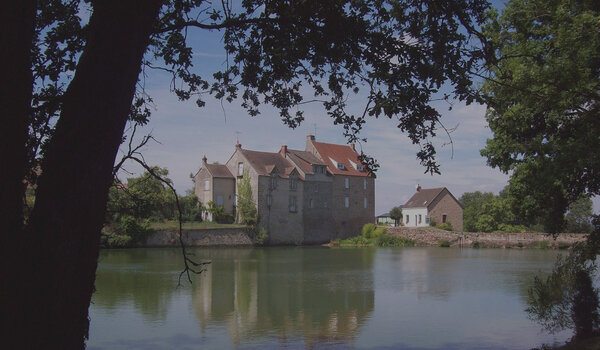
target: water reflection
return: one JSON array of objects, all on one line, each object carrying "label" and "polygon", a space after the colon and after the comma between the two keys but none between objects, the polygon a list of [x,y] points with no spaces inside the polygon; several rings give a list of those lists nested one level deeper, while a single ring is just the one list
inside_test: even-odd
[{"label": "water reflection", "polygon": [[319,248],[277,248],[251,251],[243,257],[231,259],[227,256],[221,257],[219,253],[228,254],[228,250],[196,251],[199,256],[212,259],[212,263],[207,272],[199,277],[199,283],[194,283],[192,298],[194,308],[202,330],[212,323],[224,323],[235,345],[268,336],[277,338],[281,345],[289,339],[303,338],[306,345],[339,340],[351,341],[374,308],[374,288],[372,270],[374,249],[331,250]]},{"label": "water reflection", "polygon": [[362,248],[358,249],[294,248],[255,248],[193,249],[196,259],[213,261],[204,274],[195,277],[193,285],[177,288],[177,281],[182,264],[181,252],[177,249],[106,250],[101,252],[93,303],[90,308],[91,325],[88,349],[135,349],[312,348],[324,346],[338,348],[455,349],[523,349],[567,339],[570,333],[551,337],[540,332],[540,328],[528,320],[524,312],[527,287],[536,273],[550,270],[555,256],[554,252],[493,249],[444,249],[440,248],[378,249]]}]

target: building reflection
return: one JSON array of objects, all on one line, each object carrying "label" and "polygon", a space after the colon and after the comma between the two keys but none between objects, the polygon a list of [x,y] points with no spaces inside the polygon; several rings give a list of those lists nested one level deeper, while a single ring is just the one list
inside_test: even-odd
[{"label": "building reflection", "polygon": [[206,272],[199,276],[192,295],[195,312],[203,332],[211,325],[225,325],[235,345],[266,337],[278,339],[283,345],[288,340],[303,338],[307,346],[330,341],[351,342],[374,309],[374,287],[372,270],[374,249],[345,249],[333,250],[317,248],[313,250],[289,248],[255,249],[245,258],[220,258],[212,251],[212,263]]}]

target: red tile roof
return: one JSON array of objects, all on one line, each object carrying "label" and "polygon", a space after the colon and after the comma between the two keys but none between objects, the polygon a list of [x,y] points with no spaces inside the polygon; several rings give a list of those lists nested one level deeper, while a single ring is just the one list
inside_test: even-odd
[{"label": "red tile roof", "polygon": [[[352,164],[364,166],[359,159],[359,154],[350,146],[311,141],[323,160],[327,165],[329,171],[336,175],[344,175],[370,177],[369,172],[365,169],[362,171],[357,170],[355,166]],[[336,163],[340,163],[344,165],[344,169],[339,169]],[[335,165],[331,160],[336,161]]]}]

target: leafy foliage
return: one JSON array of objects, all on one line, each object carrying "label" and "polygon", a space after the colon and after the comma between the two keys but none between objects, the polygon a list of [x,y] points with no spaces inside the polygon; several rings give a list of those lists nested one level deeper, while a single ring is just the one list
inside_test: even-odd
[{"label": "leafy foliage", "polygon": [[587,260],[589,252],[585,250],[585,246],[576,246],[570,254],[565,257],[559,256],[551,274],[544,279],[538,276],[535,277],[533,287],[528,290],[528,306],[527,311],[530,318],[539,323],[546,329],[552,333],[569,328],[575,328],[577,337],[582,335],[581,330],[593,328],[598,329],[598,291],[592,288],[590,277],[597,270],[597,266]]},{"label": "leafy foliage", "polygon": [[510,193],[505,188],[498,196],[490,192],[483,193],[479,191],[464,193],[459,200],[463,206],[463,219],[465,230],[469,232],[523,232],[534,229],[538,223],[539,218],[535,218],[536,221],[524,222],[514,213],[512,203],[514,199],[510,197]]},{"label": "leafy foliage", "polygon": [[398,226],[399,222],[402,220],[403,216],[401,208],[397,207],[393,207],[390,211],[389,214],[392,219],[394,219],[395,223],[395,226]]},{"label": "leafy foliage", "polygon": [[[127,179],[127,185],[117,183],[109,190],[109,198],[107,206],[107,212],[109,215],[109,221],[119,221],[120,216],[128,215],[140,219],[149,219],[154,221],[158,221],[175,218],[175,198],[171,191],[159,180],[146,171],[141,176]],[[157,174],[170,181],[167,177],[169,171],[165,168],[153,167],[153,171]]]},{"label": "leafy foliage", "polygon": [[367,224],[363,225],[362,231],[361,233],[363,237],[368,238],[366,239],[372,238],[372,234],[375,230],[376,229],[376,225],[373,223],[365,223]]},{"label": "leafy foliage", "polygon": [[541,215],[547,232],[558,232],[564,224],[564,211],[582,194],[600,194],[600,160],[596,151],[600,146],[600,125],[598,121],[600,85],[600,7],[597,2],[584,0],[572,1],[513,0],[504,10],[501,17],[490,22],[484,31],[496,53],[497,58],[487,66],[492,74],[483,87],[484,98],[488,106],[487,119],[493,134],[482,153],[488,160],[488,164],[512,175],[508,190],[513,200],[512,205],[523,219],[529,220]]},{"label": "leafy foliage", "polygon": [[237,211],[238,211],[241,222],[247,225],[251,226],[255,226],[258,222],[258,216],[256,206],[253,200],[253,196],[252,191],[248,170],[245,170],[242,179],[239,181],[238,186]]},{"label": "leafy foliage", "polygon": [[591,233],[593,229],[592,221],[593,215],[593,204],[590,198],[586,197],[582,197],[570,204],[567,214],[565,217],[566,226],[564,232],[583,233]]}]

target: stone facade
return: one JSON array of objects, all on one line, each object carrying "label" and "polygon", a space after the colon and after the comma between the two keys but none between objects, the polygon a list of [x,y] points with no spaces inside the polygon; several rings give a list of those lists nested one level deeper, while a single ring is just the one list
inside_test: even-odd
[{"label": "stone facade", "polygon": [[[258,211],[259,227],[269,232],[269,244],[320,244],[338,238],[344,238],[357,235],[365,223],[374,221],[374,177],[364,170],[358,159],[358,155],[352,146],[328,144],[316,142],[313,135],[308,135],[306,150],[288,150],[287,146],[283,146],[279,152],[261,152],[243,149],[241,145],[237,144],[234,152],[225,165],[232,178],[227,179],[234,186],[225,188],[233,199],[237,198],[238,183],[245,176],[249,176],[253,199]],[[202,191],[204,178],[214,173],[200,169],[196,181],[196,193],[201,201],[204,197]],[[223,204],[231,206],[225,210],[235,212],[235,200]],[[336,163],[331,162],[335,157]]]},{"label": "stone facade", "polygon": [[[235,200],[234,195],[235,181],[232,175],[224,165],[214,164],[207,164],[207,160],[204,156],[202,166],[195,176],[194,181],[195,185],[194,190],[201,205],[207,207],[209,202],[213,201],[215,205],[222,206],[227,214],[232,214]],[[202,211],[202,219],[212,221],[213,219],[209,211]]]}]

